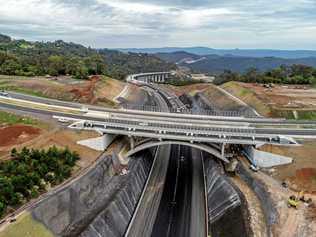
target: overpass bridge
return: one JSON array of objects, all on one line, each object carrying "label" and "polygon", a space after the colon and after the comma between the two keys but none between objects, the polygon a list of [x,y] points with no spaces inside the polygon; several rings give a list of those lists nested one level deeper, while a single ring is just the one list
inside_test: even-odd
[{"label": "overpass bridge", "polygon": [[[282,119],[258,118],[251,117],[235,116],[232,114],[211,115],[205,114],[196,114],[171,113],[163,111],[150,111],[118,109],[112,109],[87,105],[84,110],[81,104],[67,102],[10,93],[10,98],[2,96],[0,101],[1,105],[11,109],[13,108],[28,112],[35,112],[56,115],[56,118],[63,119],[72,122],[71,128],[76,129],[95,130],[106,136],[124,135],[131,138],[131,152],[138,147],[134,141],[146,139],[150,139],[148,145],[156,143],[167,142],[171,143],[180,142],[185,143],[191,146],[199,146],[204,149],[210,148],[209,152],[215,154],[211,149],[215,149],[218,157],[224,158],[225,145],[236,144],[252,146],[256,146],[264,144],[283,145],[298,145],[294,139],[299,138],[316,138],[316,121],[294,121]],[[153,92],[162,94],[160,100],[170,100],[170,104],[175,103],[177,108],[183,107],[183,104],[171,94],[165,91],[161,92],[158,86],[142,84],[146,87],[152,87],[148,88]],[[141,79],[145,77],[152,78],[153,74],[157,76],[159,74],[166,76],[172,74],[163,72],[161,73],[153,73],[132,75],[128,78],[143,80]],[[217,144],[216,148],[211,144]]]},{"label": "overpass bridge", "polygon": [[[86,130],[95,130],[102,134],[111,134],[128,136],[131,140],[130,150],[127,154],[126,157],[136,152],[156,145],[171,144],[185,144],[189,146],[199,148],[210,153],[215,156],[227,162],[225,155],[225,146],[230,144],[251,145],[255,146],[265,144],[294,146],[299,144],[292,138],[316,137],[316,130],[312,129],[293,129],[289,130],[269,128],[260,128],[248,127],[243,124],[236,124],[231,126],[220,124],[188,124],[171,122],[167,123],[159,121],[148,121],[144,120],[140,121],[131,121],[127,119],[108,119],[102,121],[82,120],[74,121],[69,127],[73,129]],[[147,139],[146,145],[142,144],[139,146],[135,145],[135,141],[141,139]],[[215,149],[209,144],[220,144]],[[68,120],[71,118],[65,118]]]},{"label": "overpass bridge", "polygon": [[[234,144],[250,146],[256,146],[264,144],[296,146],[294,145],[299,145],[293,138],[316,138],[316,129],[312,128],[300,127],[300,124],[281,119],[270,119],[259,117],[246,118],[232,113],[222,113],[220,117],[213,114],[194,115],[189,113],[186,114],[178,113],[163,112],[158,109],[153,111],[141,111],[125,110],[123,114],[111,113],[101,121],[87,120],[80,120],[73,123],[69,127],[75,129],[97,130],[102,134],[112,134],[128,136],[130,139],[130,150],[124,155],[127,157],[147,148],[168,144],[179,144],[197,148],[207,152],[220,159],[227,162],[225,151],[227,145]],[[157,73],[148,73],[132,75],[128,77],[128,82],[140,82],[144,86],[159,93],[162,97],[170,103],[172,108],[184,108],[184,105],[172,94],[170,94],[166,91],[160,91],[158,87],[151,83],[156,82],[161,83],[165,81],[160,79],[166,77],[171,73],[159,72]],[[142,142],[137,144],[137,140]]]},{"label": "overpass bridge", "polygon": [[172,72],[152,72],[148,73],[143,73],[130,75],[127,77],[127,81],[129,82],[133,82],[152,83],[165,83],[168,78],[174,73]]}]

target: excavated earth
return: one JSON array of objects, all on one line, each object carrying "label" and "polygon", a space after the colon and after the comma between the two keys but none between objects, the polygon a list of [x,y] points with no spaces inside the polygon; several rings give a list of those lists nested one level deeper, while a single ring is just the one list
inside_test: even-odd
[{"label": "excavated earth", "polygon": [[13,125],[11,126],[7,126],[0,128],[0,146],[11,146],[23,143],[36,137],[40,135],[41,131],[39,128],[35,128],[30,126],[20,125]]}]

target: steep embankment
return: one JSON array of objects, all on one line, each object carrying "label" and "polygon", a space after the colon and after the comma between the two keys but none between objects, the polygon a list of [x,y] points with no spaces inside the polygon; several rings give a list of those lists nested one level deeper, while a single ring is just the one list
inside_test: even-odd
[{"label": "steep embankment", "polygon": [[240,191],[232,184],[223,172],[220,165],[214,160],[209,157],[205,159],[205,164],[204,164],[206,176],[208,201],[208,219],[212,236],[216,237],[220,236],[225,237],[225,236],[230,237],[250,236],[250,232],[247,223],[247,211],[246,211],[244,198]]},{"label": "steep embankment", "polygon": [[110,157],[104,157],[90,170],[78,179],[64,187],[53,195],[46,198],[32,208],[31,215],[27,212],[1,234],[4,236],[20,236],[21,229],[26,233],[33,233],[37,229],[45,236],[97,236],[100,234],[103,236],[122,236],[131,217],[149,172],[151,164],[151,153],[147,153],[137,159],[132,159],[129,164],[129,173],[124,176],[115,175]]},{"label": "steep embankment", "polygon": [[129,173],[125,176],[119,176],[115,175],[111,163],[110,158],[107,157],[100,161],[98,165],[79,180],[63,190],[39,204],[32,212],[33,217],[40,222],[41,222],[56,235],[61,236],[77,236],[81,234],[84,236],[94,236],[98,233],[103,233],[103,236],[122,236],[126,228],[137,202],[150,169],[150,163],[149,159],[143,158],[132,160],[129,164]]}]

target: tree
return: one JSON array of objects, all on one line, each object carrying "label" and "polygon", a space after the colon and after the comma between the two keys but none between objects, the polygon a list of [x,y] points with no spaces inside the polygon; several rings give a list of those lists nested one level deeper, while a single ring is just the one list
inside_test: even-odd
[{"label": "tree", "polygon": [[11,204],[16,204],[14,198],[14,189],[12,184],[9,178],[5,177],[0,177],[0,198],[6,205]]},{"label": "tree", "polygon": [[259,72],[256,68],[249,68],[245,74],[244,77],[246,82],[260,82],[260,76],[261,76]]},{"label": "tree", "polygon": [[6,208],[6,207],[5,203],[1,200],[0,201],[0,217],[2,217],[5,212]]},{"label": "tree", "polygon": [[2,215],[8,205],[14,206],[27,199],[37,197],[39,194],[40,189],[45,190],[46,183],[44,179],[45,179],[53,184],[57,184],[61,182],[66,178],[70,177],[72,169],[79,157],[79,156],[76,152],[72,152],[67,148],[63,149],[59,149],[54,146],[46,150],[29,149],[25,147],[20,151],[12,148],[11,153],[13,159],[6,161],[0,163],[0,215]]},{"label": "tree", "polygon": [[89,74],[88,71],[87,67],[82,63],[80,63],[79,65],[78,63],[75,74],[75,78],[80,79],[87,79]]},{"label": "tree", "polygon": [[10,59],[6,60],[1,66],[0,69],[0,73],[8,75],[16,75],[16,74],[20,69],[21,71],[21,65],[16,61],[12,59]]},{"label": "tree", "polygon": [[64,75],[66,70],[65,63],[65,61],[63,57],[58,55],[53,55],[48,58],[49,64],[49,72],[52,73],[50,74],[55,76],[60,75]]},{"label": "tree", "polygon": [[229,70],[225,70],[223,73],[216,77],[214,81],[212,82],[217,85],[218,85],[231,81],[239,81],[240,79],[240,75],[239,77],[238,73],[233,72]]}]

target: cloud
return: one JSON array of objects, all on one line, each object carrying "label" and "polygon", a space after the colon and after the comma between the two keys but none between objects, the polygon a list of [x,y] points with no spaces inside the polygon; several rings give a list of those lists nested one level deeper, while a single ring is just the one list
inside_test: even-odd
[{"label": "cloud", "polygon": [[0,32],[9,34],[14,37],[35,40],[51,40],[62,39],[96,47],[138,47],[183,46],[202,45],[223,48],[233,47],[260,48],[316,48],[315,38],[316,13],[316,5],[314,0],[284,0],[280,1],[270,0],[243,0],[239,1],[227,0],[106,0],[0,0]]}]

